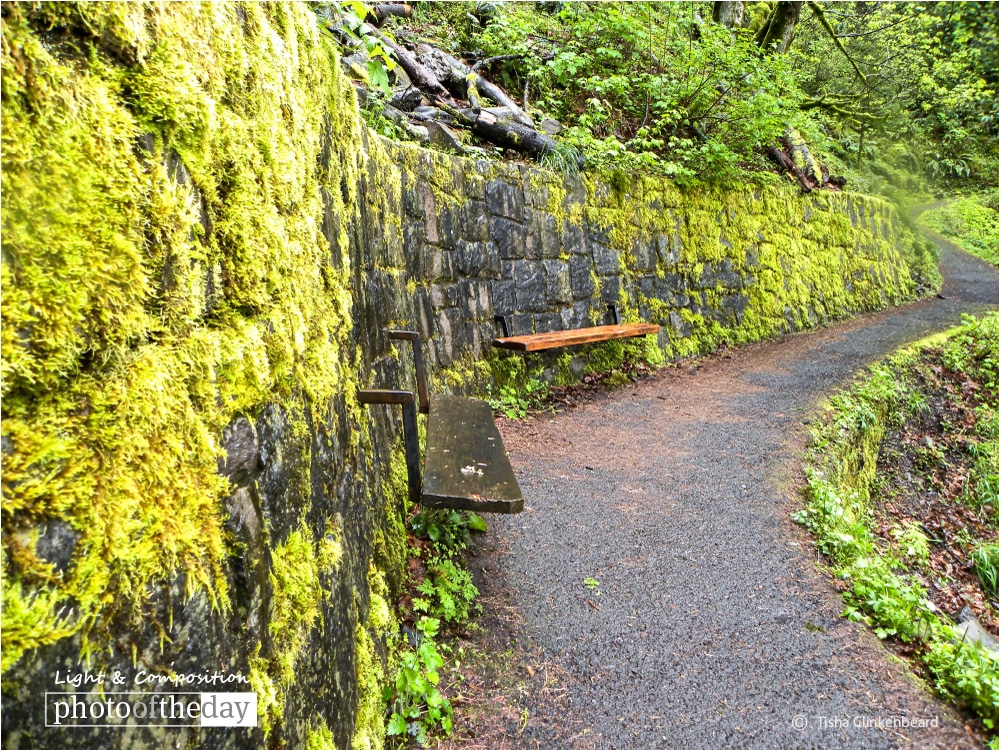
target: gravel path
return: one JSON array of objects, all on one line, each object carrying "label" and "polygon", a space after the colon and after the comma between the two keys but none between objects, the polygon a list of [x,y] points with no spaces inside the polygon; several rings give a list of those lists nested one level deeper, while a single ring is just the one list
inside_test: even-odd
[{"label": "gravel path", "polygon": [[[816,568],[809,540],[788,518],[796,505],[806,420],[819,401],[865,365],[903,344],[959,323],[961,313],[999,308],[999,276],[994,269],[941,240],[944,296],[702,360],[597,398],[569,412],[514,423],[501,419],[501,428],[526,499],[524,514],[490,520],[489,587],[504,587],[522,616],[521,634],[573,678],[559,716],[532,716],[520,738],[527,747],[676,748],[761,747],[961,747],[977,745],[958,717],[915,684],[867,631],[838,617],[843,601]],[[854,725],[902,715],[938,721],[937,728],[898,729]],[[599,596],[582,584],[587,576],[599,580]],[[580,728],[570,740],[558,725]]]}]

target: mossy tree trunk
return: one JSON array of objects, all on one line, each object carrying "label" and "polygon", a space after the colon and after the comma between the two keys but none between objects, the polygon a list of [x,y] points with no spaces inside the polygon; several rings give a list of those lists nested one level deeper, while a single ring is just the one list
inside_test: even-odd
[{"label": "mossy tree trunk", "polygon": [[800,19],[801,7],[804,3],[800,0],[780,0],[769,15],[765,24],[756,35],[756,41],[763,50],[769,52],[784,53],[789,47],[794,37],[796,27]]},{"label": "mossy tree trunk", "polygon": [[713,4],[713,20],[717,23],[721,24],[728,28],[737,28],[743,25],[745,13],[745,3],[741,0],[719,0]]}]

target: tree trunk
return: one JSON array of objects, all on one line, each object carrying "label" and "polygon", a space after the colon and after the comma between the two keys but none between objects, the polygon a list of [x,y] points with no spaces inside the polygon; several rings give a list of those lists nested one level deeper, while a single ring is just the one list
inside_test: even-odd
[{"label": "tree trunk", "polygon": [[768,17],[764,25],[757,34],[755,38],[758,45],[766,52],[784,53],[789,47],[793,39],[797,24],[799,20],[803,0],[780,0]]},{"label": "tree trunk", "polygon": [[717,23],[721,24],[728,28],[734,28],[741,27],[743,23],[745,11],[745,3],[741,0],[718,0],[714,3],[713,10],[713,20]]}]

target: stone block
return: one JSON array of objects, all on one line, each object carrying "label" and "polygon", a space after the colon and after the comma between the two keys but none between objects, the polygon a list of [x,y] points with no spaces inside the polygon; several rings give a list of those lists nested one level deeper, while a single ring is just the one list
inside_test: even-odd
[{"label": "stone block", "polygon": [[484,202],[480,201],[467,201],[461,208],[461,236],[471,241],[487,241],[489,237],[489,219]]},{"label": "stone block", "polygon": [[458,284],[434,284],[429,287],[430,302],[435,309],[439,309],[457,306],[459,299]]},{"label": "stone block", "polygon": [[572,288],[568,264],[558,260],[543,260],[542,264],[545,272],[546,292],[549,303],[554,304],[569,304],[572,300]]},{"label": "stone block", "polygon": [[669,314],[669,325],[680,337],[689,337],[691,334],[691,330],[689,324],[675,311],[671,310]]},{"label": "stone block", "polygon": [[439,239],[437,244],[447,249],[454,249],[461,234],[462,223],[461,220],[461,210],[458,206],[446,205],[441,205],[437,220],[437,224]]},{"label": "stone block", "polygon": [[587,247],[585,239],[585,234],[580,226],[565,223],[563,229],[561,236],[561,242],[562,248],[570,254],[579,255],[587,253]]},{"label": "stone block", "polygon": [[620,297],[620,293],[622,288],[622,276],[609,276],[600,278],[600,299],[607,303],[617,303]]},{"label": "stone block", "polygon": [[642,273],[651,271],[655,268],[656,258],[656,250],[654,246],[654,240],[650,239],[637,239],[633,245],[632,249],[632,253],[634,257],[634,270]]},{"label": "stone block", "polygon": [[533,315],[534,332],[541,333],[562,330],[562,321],[560,313],[542,313]]},{"label": "stone block", "polygon": [[680,246],[680,241],[679,234],[673,235],[667,235],[661,234],[656,237],[655,246],[657,255],[660,262],[667,266],[674,266],[679,262]]},{"label": "stone block", "polygon": [[458,308],[449,308],[438,311],[436,318],[438,334],[436,338],[438,346],[438,355],[441,359],[441,365],[446,366],[460,358],[462,349],[468,344],[462,311]]},{"label": "stone block", "polygon": [[559,257],[561,250],[557,219],[552,214],[545,212],[535,213],[535,222],[540,227],[541,233],[541,257],[547,259],[553,259]]},{"label": "stone block", "polygon": [[520,313],[510,316],[509,321],[511,328],[511,335],[527,335],[535,332],[533,326],[533,316],[529,313]]},{"label": "stone block", "polygon": [[494,180],[486,184],[485,191],[485,198],[487,209],[491,214],[521,222],[524,218],[524,198],[521,189],[513,186],[501,180]]},{"label": "stone block", "polygon": [[486,182],[484,178],[477,174],[470,173],[466,173],[465,177],[466,181],[465,188],[467,197],[473,200],[480,201],[484,200],[485,196],[485,186]]},{"label": "stone block", "polygon": [[586,230],[587,242],[608,245],[610,241],[608,230],[596,225],[588,224]]},{"label": "stone block", "polygon": [[590,245],[597,274],[600,276],[608,276],[621,274],[621,270],[618,251],[604,244],[593,242]]},{"label": "stone block", "polygon": [[414,294],[414,308],[417,330],[420,334],[423,341],[430,341],[434,336],[434,313],[430,295],[428,289],[424,287],[418,287]]},{"label": "stone block", "polygon": [[515,283],[512,281],[500,281],[492,284],[491,288],[492,304],[496,314],[504,315],[508,315],[514,312],[516,308]]},{"label": "stone block", "polygon": [[588,256],[572,255],[569,262],[571,288],[574,298],[581,299],[592,297],[595,291],[593,279],[593,264]]},{"label": "stone block", "polygon": [[485,251],[485,244],[480,242],[471,242],[464,240],[458,240],[456,252],[457,272],[463,276],[477,276],[481,275],[486,266],[487,262]]},{"label": "stone block", "polygon": [[590,324],[589,316],[591,308],[591,302],[587,299],[574,302],[571,308],[572,312],[571,325],[569,328],[577,328],[588,327]]},{"label": "stone block", "polygon": [[525,255],[526,243],[526,232],[523,225],[504,218],[490,217],[490,239],[496,243],[501,258],[509,260],[523,259]]},{"label": "stone block", "polygon": [[655,297],[655,277],[651,276],[644,276],[638,279],[638,290],[641,295],[647,298]]},{"label": "stone block", "polygon": [[487,320],[493,318],[493,308],[490,296],[488,283],[475,280],[465,280],[460,283],[460,294],[459,303],[467,318],[473,320]]},{"label": "stone block", "polygon": [[515,270],[516,298],[516,310],[523,312],[544,312],[547,308],[545,295],[546,289],[543,268],[540,262],[532,261],[518,261]]},{"label": "stone block", "polygon": [[440,247],[430,244],[424,244],[421,249],[420,258],[420,262],[416,276],[427,281],[433,281],[445,278],[445,253]]},{"label": "stone block", "polygon": [[509,280],[514,279],[514,275],[516,262],[511,260],[503,260],[501,257],[500,264],[500,275],[502,279]]},{"label": "stone block", "polygon": [[501,277],[502,269],[502,262],[500,258],[498,248],[495,243],[491,242],[482,243],[484,260],[484,265],[481,274],[483,277],[496,279]]},{"label": "stone block", "polygon": [[573,306],[569,305],[560,309],[558,313],[561,323],[561,330],[570,330],[576,327],[574,324],[575,315]]}]

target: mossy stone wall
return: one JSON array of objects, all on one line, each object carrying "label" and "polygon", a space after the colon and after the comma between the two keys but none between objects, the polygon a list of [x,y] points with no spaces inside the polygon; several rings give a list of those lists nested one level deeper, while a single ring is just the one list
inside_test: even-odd
[{"label": "mossy stone wall", "polygon": [[[372,145],[388,170],[376,183],[395,201],[398,192],[405,212],[379,240],[401,248],[405,265],[377,266],[370,282],[388,299],[412,298],[413,312],[395,305],[386,317],[395,325],[416,326],[427,341],[435,388],[478,392],[511,367],[497,363],[522,357],[491,351],[490,341],[500,333],[494,316],[508,316],[513,335],[575,328],[609,322],[607,306],[616,303],[623,321],[648,321],[663,325],[657,340],[629,343],[630,354],[655,363],[711,351],[722,345],[755,341],[910,299],[927,280],[914,278],[904,257],[913,253],[914,239],[888,202],[865,195],[825,191],[803,196],[798,188],[767,174],[740,188],[682,190],[664,180],[622,174],[566,176],[523,166],[471,160],[380,140]],[[570,379],[606,360],[609,347],[581,347],[556,357],[531,356],[532,363],[550,367],[550,376]]]},{"label": "mossy stone wall", "polygon": [[[356,389],[412,384],[411,355],[389,346],[387,326],[415,327],[426,336],[434,389],[475,391],[511,362],[490,352],[494,313],[510,314],[517,333],[598,323],[607,302],[618,302],[625,318],[661,321],[665,330],[638,354],[652,361],[757,339],[908,298],[915,288],[898,250],[908,239],[888,205],[860,196],[822,194],[805,197],[774,181],[730,191],[685,193],[664,182],[621,176],[567,178],[540,170],[474,161],[387,142],[366,132],[336,57],[305,4],[173,3],[3,4],[2,69],[3,725],[5,744],[64,748],[66,731],[45,730],[43,698],[60,670],[120,671],[130,689],[138,671],[167,675],[219,671],[245,676],[258,696],[259,726],[255,729],[72,729],[76,747],[380,747],[383,736],[378,694],[391,664],[392,603],[403,575],[405,495],[398,459],[399,414],[356,404]],[[604,350],[592,348],[590,367],[614,363]],[[561,377],[578,375],[586,356],[565,364]]]},{"label": "mossy stone wall", "polygon": [[[366,320],[374,314],[358,232],[374,220],[363,197],[365,132],[357,115],[353,93],[307,5],[295,3],[3,4],[2,108],[3,680],[4,746],[64,748],[70,731],[74,747],[297,747],[327,739],[339,748],[371,733],[354,726],[359,697],[357,631],[370,629],[370,569],[382,565],[398,586],[398,550],[404,545],[399,498],[382,490],[397,435],[386,410],[368,412],[356,404],[356,389],[367,384],[384,342]],[[258,729],[44,729],[44,691],[58,690],[55,673],[120,671],[128,690],[139,671],[162,675],[220,671],[245,676],[258,697]],[[365,668],[385,672],[384,632],[369,632]],[[378,379],[390,379],[393,360],[385,359]]]}]

